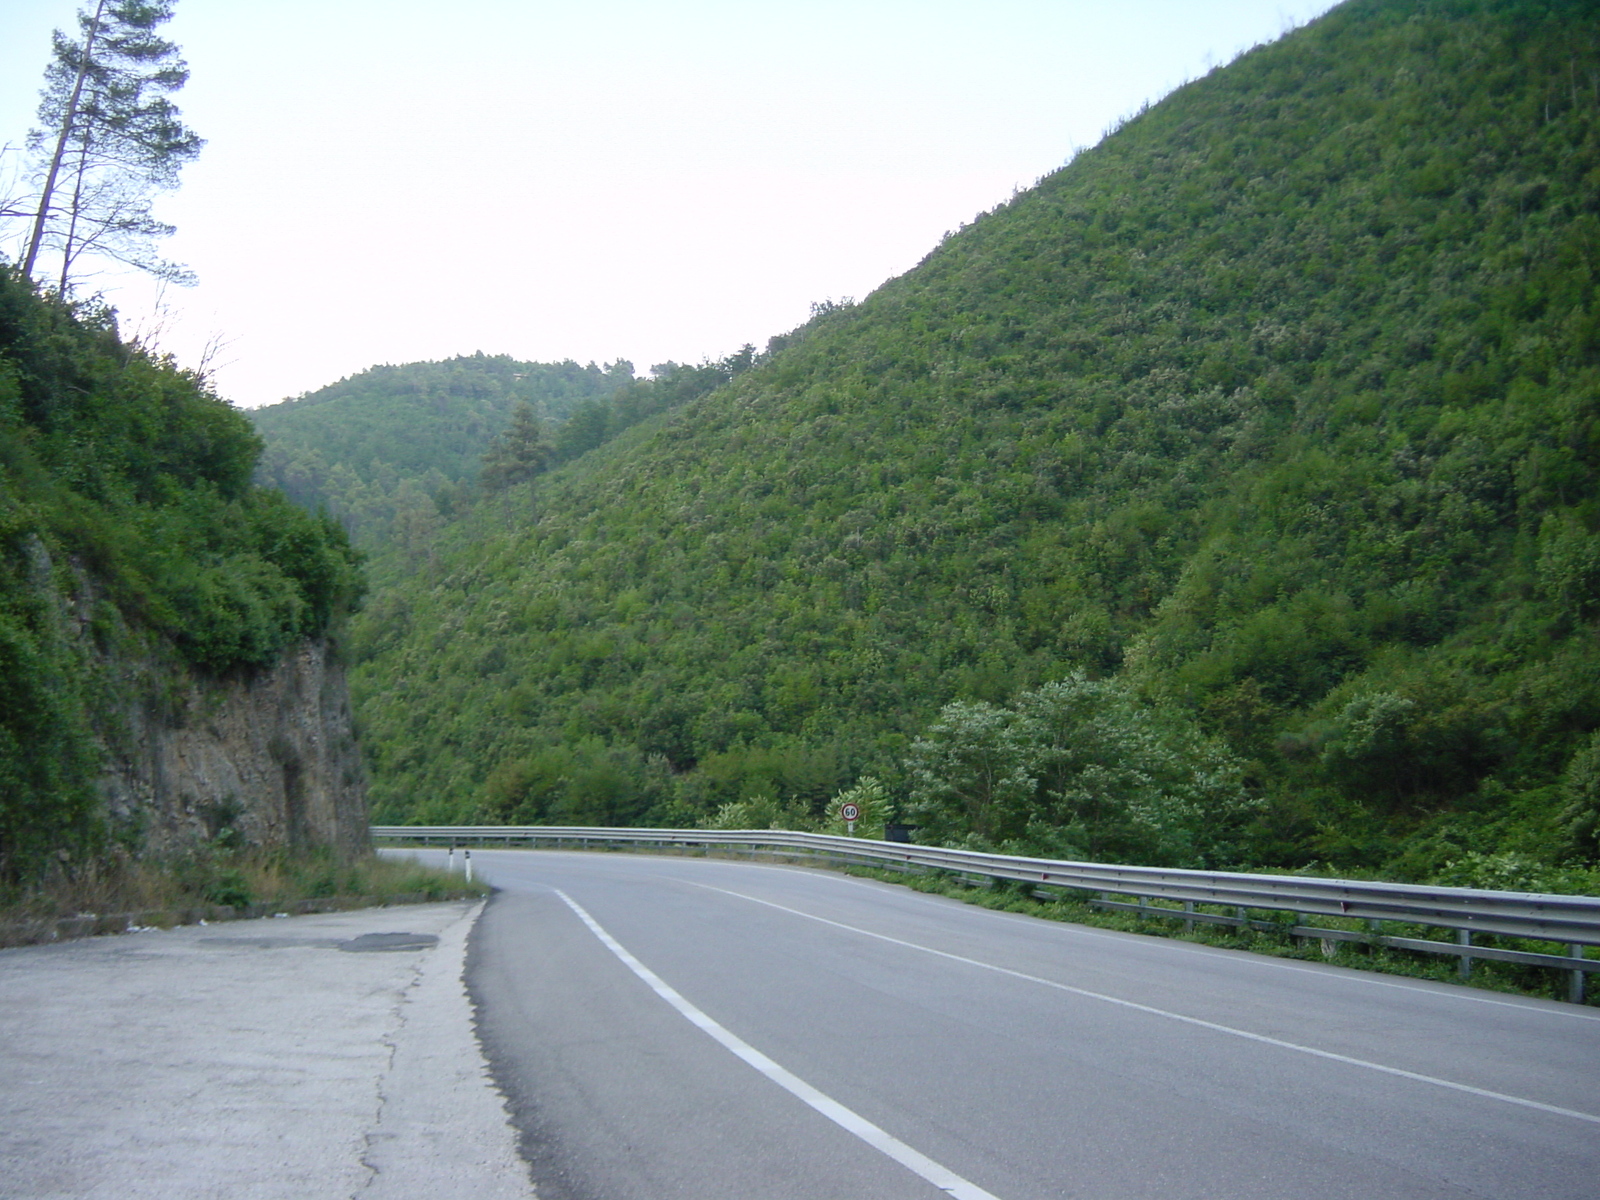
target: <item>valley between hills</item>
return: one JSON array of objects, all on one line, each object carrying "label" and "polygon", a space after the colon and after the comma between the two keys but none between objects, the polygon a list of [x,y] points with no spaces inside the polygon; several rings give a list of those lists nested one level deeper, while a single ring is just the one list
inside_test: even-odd
[{"label": "valley between hills", "polygon": [[375,822],[833,828],[841,795],[862,805],[866,833],[895,820],[928,841],[1029,854],[1227,869],[1305,870],[1533,891],[1600,892],[1600,17],[1577,0],[1352,0],[1136,113],[1095,146],[932,247],[920,265],[858,301],[818,303],[802,326],[701,364],[531,363],[491,354],[371,369],[287,402],[241,415],[188,375],[119,341],[112,315],[50,306],[11,273],[0,273],[0,406],[7,530],[0,640],[13,690],[2,717],[8,854],[95,854],[195,836],[280,836],[214,804],[150,809],[132,764],[120,807],[107,808],[106,763],[134,763],[118,695],[154,728],[201,730],[213,682],[264,678],[311,638],[350,679],[352,710],[329,727],[343,754],[312,770],[288,734],[255,748],[291,822],[338,810],[363,775]]}]

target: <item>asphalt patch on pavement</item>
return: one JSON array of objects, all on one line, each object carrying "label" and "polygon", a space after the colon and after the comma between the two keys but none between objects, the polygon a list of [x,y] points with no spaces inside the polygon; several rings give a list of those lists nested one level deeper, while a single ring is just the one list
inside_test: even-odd
[{"label": "asphalt patch on pavement", "polygon": [[348,940],[324,938],[269,937],[211,937],[199,939],[201,945],[216,947],[250,947],[268,950],[290,948],[326,948],[355,953],[372,952],[407,951],[433,948],[440,940],[434,935],[405,932],[376,932],[361,935]]},{"label": "asphalt patch on pavement", "polygon": [[337,945],[340,950],[351,952],[403,951],[433,948],[439,941],[438,936],[400,932],[381,932],[364,934]]}]

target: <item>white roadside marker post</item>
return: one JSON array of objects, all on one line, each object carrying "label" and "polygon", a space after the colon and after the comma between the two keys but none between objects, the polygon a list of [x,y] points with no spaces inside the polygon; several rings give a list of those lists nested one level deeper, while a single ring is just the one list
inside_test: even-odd
[{"label": "white roadside marker post", "polygon": [[470,849],[463,850],[465,880],[469,883],[473,881],[473,873],[470,853]]}]

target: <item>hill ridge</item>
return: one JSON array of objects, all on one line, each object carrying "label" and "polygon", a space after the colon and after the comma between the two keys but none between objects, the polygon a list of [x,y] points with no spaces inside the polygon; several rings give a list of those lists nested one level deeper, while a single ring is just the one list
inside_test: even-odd
[{"label": "hill ridge", "polygon": [[[1600,230],[1600,26],[1579,3],[1357,0],[1177,91],[1064,168],[969,226],[856,306],[821,314],[753,369],[610,453],[572,465],[444,530],[433,562],[372,604],[357,679],[381,817],[706,821],[727,803],[813,820],[825,798],[865,772],[881,776],[907,806],[937,807],[916,758],[945,704],[987,705],[1017,728],[1020,698],[1078,674],[1115,682],[1164,723],[1227,743],[1258,806],[1233,849],[1239,862],[1438,872],[1477,853],[1551,864],[1592,853],[1565,813],[1586,794],[1578,765],[1600,720],[1593,595],[1600,580],[1595,403],[1600,326],[1592,269]],[[1070,822],[1018,834],[1038,846]]]}]

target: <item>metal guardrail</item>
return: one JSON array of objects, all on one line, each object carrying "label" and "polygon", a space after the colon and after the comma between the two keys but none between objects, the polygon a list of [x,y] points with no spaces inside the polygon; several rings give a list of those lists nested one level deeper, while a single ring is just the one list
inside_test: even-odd
[{"label": "metal guardrail", "polygon": [[[753,854],[811,858],[1024,882],[1043,890],[1070,889],[1096,893],[1095,906],[1181,920],[1281,931],[1295,937],[1321,939],[1325,952],[1340,940],[1459,956],[1464,977],[1475,958],[1557,968],[1570,972],[1569,998],[1581,1002],[1585,973],[1600,971],[1600,960],[1584,957],[1585,946],[1600,946],[1600,898],[1277,875],[1233,873],[1052,860],[781,830],[722,831],[585,827],[372,826],[375,840],[456,845],[550,845],[585,849],[612,846],[688,850],[740,849]],[[1473,945],[1473,935],[1517,937],[1564,944],[1569,952],[1561,954]],[[1455,929],[1455,942],[1390,935],[1377,931],[1381,921]],[[1366,931],[1313,926],[1306,919],[1313,916],[1353,918],[1367,923]],[[1291,924],[1254,919],[1251,910],[1295,914]],[[1209,911],[1196,905],[1234,910],[1232,915]]]}]

